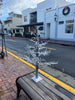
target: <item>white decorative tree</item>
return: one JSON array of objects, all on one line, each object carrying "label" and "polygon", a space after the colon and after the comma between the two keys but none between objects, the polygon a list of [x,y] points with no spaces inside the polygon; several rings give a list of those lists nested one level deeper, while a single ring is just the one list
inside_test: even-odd
[{"label": "white decorative tree", "polygon": [[[41,44],[39,43],[39,35],[38,34],[36,35],[36,41],[34,46],[29,46],[28,48],[30,48],[28,49],[30,54],[32,55],[30,57],[27,57],[28,60],[29,60],[29,62],[31,62],[34,61],[36,67],[36,73],[35,76],[32,78],[34,81],[37,82],[43,79],[39,76],[38,69],[39,69],[39,65],[41,61],[41,58],[40,58],[41,55],[44,55],[45,56],[45,55],[48,55],[48,53],[50,53],[51,51],[50,49],[49,52],[46,51],[47,49],[45,51],[42,52],[42,50],[43,49],[42,46],[46,45],[46,43],[41,43]],[[34,41],[33,41],[34,42]],[[31,57],[32,56],[32,57]],[[31,59],[30,58],[31,58]]]},{"label": "white decorative tree", "polygon": [[[57,62],[47,62],[47,61],[45,61],[45,59],[43,59],[41,56],[45,57],[45,56],[48,56],[51,53],[51,50],[47,48],[44,47],[47,43],[39,42],[39,35],[36,36],[35,39],[33,39],[33,40],[31,39],[32,42],[35,42],[33,43],[33,46],[31,42],[31,45],[29,46],[29,45],[27,45],[27,50],[24,51],[27,51],[26,54],[29,54],[27,56],[25,55],[25,58],[22,58],[33,64],[36,66],[36,73],[35,76],[32,78],[36,82],[40,81],[42,78],[40,77],[38,73],[39,66],[41,65],[41,66],[44,65],[45,66],[45,65],[47,66],[52,64],[57,64]],[[26,46],[25,46],[26,47]],[[25,49],[26,49],[26,48]]]},{"label": "white decorative tree", "polygon": [[34,77],[32,79],[36,82],[40,81],[41,80],[43,79],[38,75],[38,71],[39,67],[38,69],[39,63],[39,36],[40,35],[36,34],[36,39],[35,50],[36,58],[35,56],[36,60],[35,58],[36,62],[36,73]]}]

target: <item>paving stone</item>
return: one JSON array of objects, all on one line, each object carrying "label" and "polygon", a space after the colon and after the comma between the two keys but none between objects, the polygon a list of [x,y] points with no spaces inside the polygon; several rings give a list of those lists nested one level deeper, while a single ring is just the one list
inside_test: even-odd
[{"label": "paving stone", "polygon": [[16,91],[17,93],[16,83],[15,82],[17,77],[19,77],[19,76],[30,72],[34,70],[19,60],[8,54],[8,57],[3,58],[5,59],[0,59],[0,78],[1,76],[0,81],[0,100],[25,100],[26,94],[25,96],[23,92],[22,91],[23,95],[18,99],[16,97]]},{"label": "paving stone", "polygon": [[0,82],[2,82],[2,79],[0,79]]},{"label": "paving stone", "polygon": [[3,98],[0,100],[7,100],[7,98]]}]

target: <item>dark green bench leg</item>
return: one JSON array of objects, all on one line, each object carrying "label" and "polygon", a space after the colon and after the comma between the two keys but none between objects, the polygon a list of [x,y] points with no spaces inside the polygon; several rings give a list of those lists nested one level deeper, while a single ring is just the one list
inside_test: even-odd
[{"label": "dark green bench leg", "polygon": [[18,83],[17,85],[16,83],[17,87],[17,99],[20,95],[19,96],[21,89],[21,88]]}]

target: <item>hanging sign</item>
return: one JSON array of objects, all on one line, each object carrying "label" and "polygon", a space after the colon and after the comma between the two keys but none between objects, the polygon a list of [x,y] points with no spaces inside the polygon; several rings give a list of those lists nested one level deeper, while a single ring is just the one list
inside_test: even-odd
[{"label": "hanging sign", "polygon": [[63,15],[68,15],[70,12],[70,8],[69,7],[65,7],[63,10]]}]

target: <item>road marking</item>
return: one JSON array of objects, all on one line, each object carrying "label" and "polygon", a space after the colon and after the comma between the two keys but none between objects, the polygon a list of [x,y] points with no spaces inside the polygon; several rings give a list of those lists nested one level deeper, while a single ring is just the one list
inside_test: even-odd
[{"label": "road marking", "polygon": [[11,40],[9,41],[16,42],[16,40],[15,40]]},{"label": "road marking", "polygon": [[54,50],[55,50],[57,49],[46,47],[40,46],[43,48]]},{"label": "road marking", "polygon": [[[59,80],[45,72],[40,69],[39,70],[40,74],[41,73],[50,79],[57,84],[61,86],[70,92],[74,94],[75,94],[75,89],[72,87]],[[17,59],[21,61],[34,69],[35,69],[35,66],[20,58],[12,53],[8,51],[7,50],[8,53]]]},{"label": "road marking", "polygon": [[9,40],[11,39],[7,40],[8,41],[16,42],[16,40]]}]

